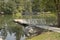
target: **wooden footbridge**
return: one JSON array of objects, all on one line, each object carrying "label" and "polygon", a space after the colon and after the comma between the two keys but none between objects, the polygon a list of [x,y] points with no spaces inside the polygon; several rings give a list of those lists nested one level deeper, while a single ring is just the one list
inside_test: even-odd
[{"label": "wooden footbridge", "polygon": [[43,19],[14,19],[14,22],[18,23],[24,26],[24,27],[28,26],[33,25],[36,27],[49,30],[60,33],[60,28],[48,26],[44,24],[46,24],[46,21]]},{"label": "wooden footbridge", "polygon": [[22,24],[31,25],[46,25],[46,23],[45,19],[14,19],[14,21]]}]

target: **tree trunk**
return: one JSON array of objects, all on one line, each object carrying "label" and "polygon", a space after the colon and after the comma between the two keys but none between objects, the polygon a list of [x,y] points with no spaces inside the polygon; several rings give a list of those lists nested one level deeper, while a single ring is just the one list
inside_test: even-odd
[{"label": "tree trunk", "polygon": [[58,27],[60,27],[60,12],[58,12],[58,21],[57,19],[58,23]]},{"label": "tree trunk", "polygon": [[58,25],[59,28],[60,26],[60,0],[54,0],[54,1],[56,5],[55,7],[56,7],[57,18],[58,20],[57,19]]},{"label": "tree trunk", "polygon": [[57,1],[57,6],[56,4],[57,8],[57,13],[58,23],[58,27],[60,27],[60,1],[58,0]]}]

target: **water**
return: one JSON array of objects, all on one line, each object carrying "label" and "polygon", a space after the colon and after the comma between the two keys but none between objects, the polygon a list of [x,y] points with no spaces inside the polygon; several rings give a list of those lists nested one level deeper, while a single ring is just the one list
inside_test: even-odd
[{"label": "water", "polygon": [[13,22],[13,21],[14,17],[13,19],[12,15],[7,15],[3,16],[5,15],[0,15],[0,40],[25,40],[24,32],[23,31],[22,26]]}]

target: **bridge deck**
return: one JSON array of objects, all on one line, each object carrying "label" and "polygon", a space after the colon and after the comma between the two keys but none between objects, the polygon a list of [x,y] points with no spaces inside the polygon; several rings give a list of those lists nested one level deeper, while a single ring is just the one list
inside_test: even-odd
[{"label": "bridge deck", "polygon": [[60,33],[60,28],[48,26],[43,26],[37,25],[37,27],[49,30]]},{"label": "bridge deck", "polygon": [[13,20],[21,23],[30,24],[36,25],[38,24],[41,25],[39,24],[44,25],[46,24],[46,23],[45,19],[15,19]]}]

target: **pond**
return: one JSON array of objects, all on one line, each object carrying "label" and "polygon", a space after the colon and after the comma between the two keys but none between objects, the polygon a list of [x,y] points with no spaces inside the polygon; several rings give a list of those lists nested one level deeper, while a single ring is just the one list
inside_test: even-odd
[{"label": "pond", "polygon": [[[14,17],[13,19],[12,15],[0,15],[0,40],[20,40],[24,40],[25,35],[24,34],[23,29],[22,31],[23,27],[22,26],[13,22]],[[23,39],[22,38],[23,36]]]}]

